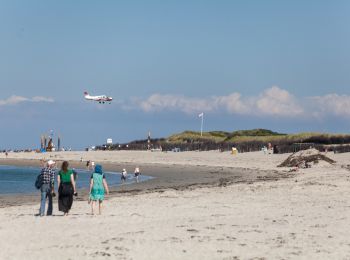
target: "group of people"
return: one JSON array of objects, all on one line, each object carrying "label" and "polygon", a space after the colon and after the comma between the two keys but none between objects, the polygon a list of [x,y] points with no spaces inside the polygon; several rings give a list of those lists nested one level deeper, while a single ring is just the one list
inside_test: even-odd
[{"label": "group of people", "polygon": [[265,146],[261,149],[264,153],[265,154],[277,154],[279,153],[279,149],[277,145],[273,145],[270,143],[268,143],[267,147]]},{"label": "group of people", "polygon": [[[93,169],[95,165],[95,162],[93,161],[88,160],[86,163],[86,169],[89,170]],[[81,160],[82,162],[82,159]]]},{"label": "group of people", "polygon": [[[136,167],[134,171],[134,176],[137,183],[139,182],[139,176],[141,175],[140,168],[138,167]],[[121,182],[124,183],[127,179],[127,175],[128,175],[126,170],[125,167],[122,171],[121,176]]]},{"label": "group of people", "polygon": [[[73,169],[69,169],[69,163],[65,160],[62,164],[57,176],[58,194],[58,210],[64,213],[64,216],[67,216],[73,204],[73,197],[78,195],[76,187],[77,172]],[[47,215],[52,215],[53,207],[52,208],[53,198],[56,196],[54,187],[55,183],[55,162],[52,160],[48,160],[44,165],[40,173],[41,181],[40,192],[41,190],[41,201],[39,215],[44,217],[46,202],[48,202]],[[109,188],[101,165],[96,164],[90,178],[89,195],[88,201],[91,205],[91,211],[93,215],[95,214],[97,202],[98,202],[99,214],[101,214],[105,194],[109,195]],[[141,173],[139,167],[136,167],[134,173],[136,182],[139,182],[139,177]],[[121,175],[121,182],[124,183],[127,179],[127,172],[124,168]],[[88,166],[91,166],[90,162]]]},{"label": "group of people", "polygon": [[[73,169],[69,169],[69,163],[65,160],[62,164],[57,176],[58,194],[58,207],[59,211],[63,212],[65,217],[67,216],[73,204],[73,196],[77,196],[76,183],[77,174]],[[39,215],[44,217],[46,203],[48,200],[47,216],[52,215],[53,207],[53,197],[56,196],[54,187],[55,181],[55,162],[50,159],[42,169],[40,174],[41,180],[41,184],[40,188],[41,194],[41,201]],[[101,165],[96,165],[90,179],[89,196],[89,202],[91,205],[92,214],[94,215],[97,201],[99,205],[99,214],[102,214],[102,206],[105,194],[109,195],[109,188]]]}]

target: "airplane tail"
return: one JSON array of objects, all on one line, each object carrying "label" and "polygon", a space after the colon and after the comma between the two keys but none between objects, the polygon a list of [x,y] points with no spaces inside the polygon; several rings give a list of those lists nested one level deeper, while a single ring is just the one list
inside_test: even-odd
[{"label": "airplane tail", "polygon": [[89,95],[88,92],[85,91],[84,93],[84,97],[85,96]]}]

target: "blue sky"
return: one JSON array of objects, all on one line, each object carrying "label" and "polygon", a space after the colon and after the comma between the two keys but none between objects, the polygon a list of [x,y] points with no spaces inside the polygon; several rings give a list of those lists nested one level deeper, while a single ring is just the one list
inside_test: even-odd
[{"label": "blue sky", "polygon": [[[116,143],[145,138],[149,129],[154,137],[163,137],[175,132],[186,130],[198,130],[200,126],[198,113],[205,112],[205,130],[232,130],[252,128],[266,128],[283,132],[318,131],[349,132],[350,123],[350,32],[349,1],[189,1],[0,1],[0,72],[0,114],[3,123],[0,129],[0,148],[21,147],[35,147],[39,145],[40,135],[52,129],[63,137],[63,145],[79,148],[104,142],[110,136]],[[82,93],[86,90],[93,94],[105,94],[113,96],[115,100],[112,105],[104,106],[83,101]]]}]

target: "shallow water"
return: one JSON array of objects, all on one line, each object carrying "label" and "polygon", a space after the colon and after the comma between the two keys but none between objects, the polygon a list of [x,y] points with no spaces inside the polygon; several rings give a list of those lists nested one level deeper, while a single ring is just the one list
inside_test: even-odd
[{"label": "shallow water", "polygon": [[[0,165],[0,194],[18,194],[38,192],[34,185],[37,176],[40,172],[42,168],[30,167],[4,166]],[[76,181],[78,189],[84,188],[88,188],[90,183],[91,171],[87,171],[82,169],[74,169],[78,172],[78,176]],[[106,179],[109,186],[117,186],[121,185],[121,173],[115,172],[105,172]],[[134,174],[128,174],[125,184],[130,184],[135,182]],[[150,179],[153,177],[142,175],[139,176],[139,181],[145,181]],[[56,170],[55,185],[57,182],[57,176],[58,170]]]}]

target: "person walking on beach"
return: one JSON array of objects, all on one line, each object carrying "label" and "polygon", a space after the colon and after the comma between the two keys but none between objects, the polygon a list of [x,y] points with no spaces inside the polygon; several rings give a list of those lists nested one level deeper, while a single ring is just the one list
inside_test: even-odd
[{"label": "person walking on beach", "polygon": [[134,173],[135,178],[137,183],[140,181],[138,180],[140,173],[141,175],[139,167],[136,167]]},{"label": "person walking on beach", "polygon": [[46,165],[41,171],[41,180],[42,180],[40,189],[41,193],[41,200],[39,216],[44,216],[45,214],[46,199],[48,199],[48,203],[47,214],[48,216],[52,215],[53,207],[52,203],[52,199],[54,192],[54,187],[55,171],[53,168],[55,164],[54,160],[49,160]]},{"label": "person walking on beach", "polygon": [[77,195],[76,191],[76,187],[74,177],[73,171],[70,169],[68,169],[69,164],[66,160],[62,164],[61,169],[58,175],[58,203],[59,211],[60,211],[64,212],[64,216],[67,216],[72,206],[73,202],[73,195]]},{"label": "person walking on beach", "polygon": [[122,170],[121,179],[121,180],[123,184],[126,180],[127,178],[127,173],[126,169],[124,169]]},{"label": "person walking on beach", "polygon": [[86,163],[86,169],[89,170],[90,170],[90,161],[89,159]]},{"label": "person walking on beach", "polygon": [[104,174],[103,173],[102,166],[98,164],[95,167],[94,173],[92,173],[90,182],[89,201],[91,201],[91,209],[92,215],[95,215],[95,207],[98,200],[99,204],[99,214],[103,213],[102,212],[103,200],[106,192],[107,196],[109,194],[109,190],[107,182]]}]

